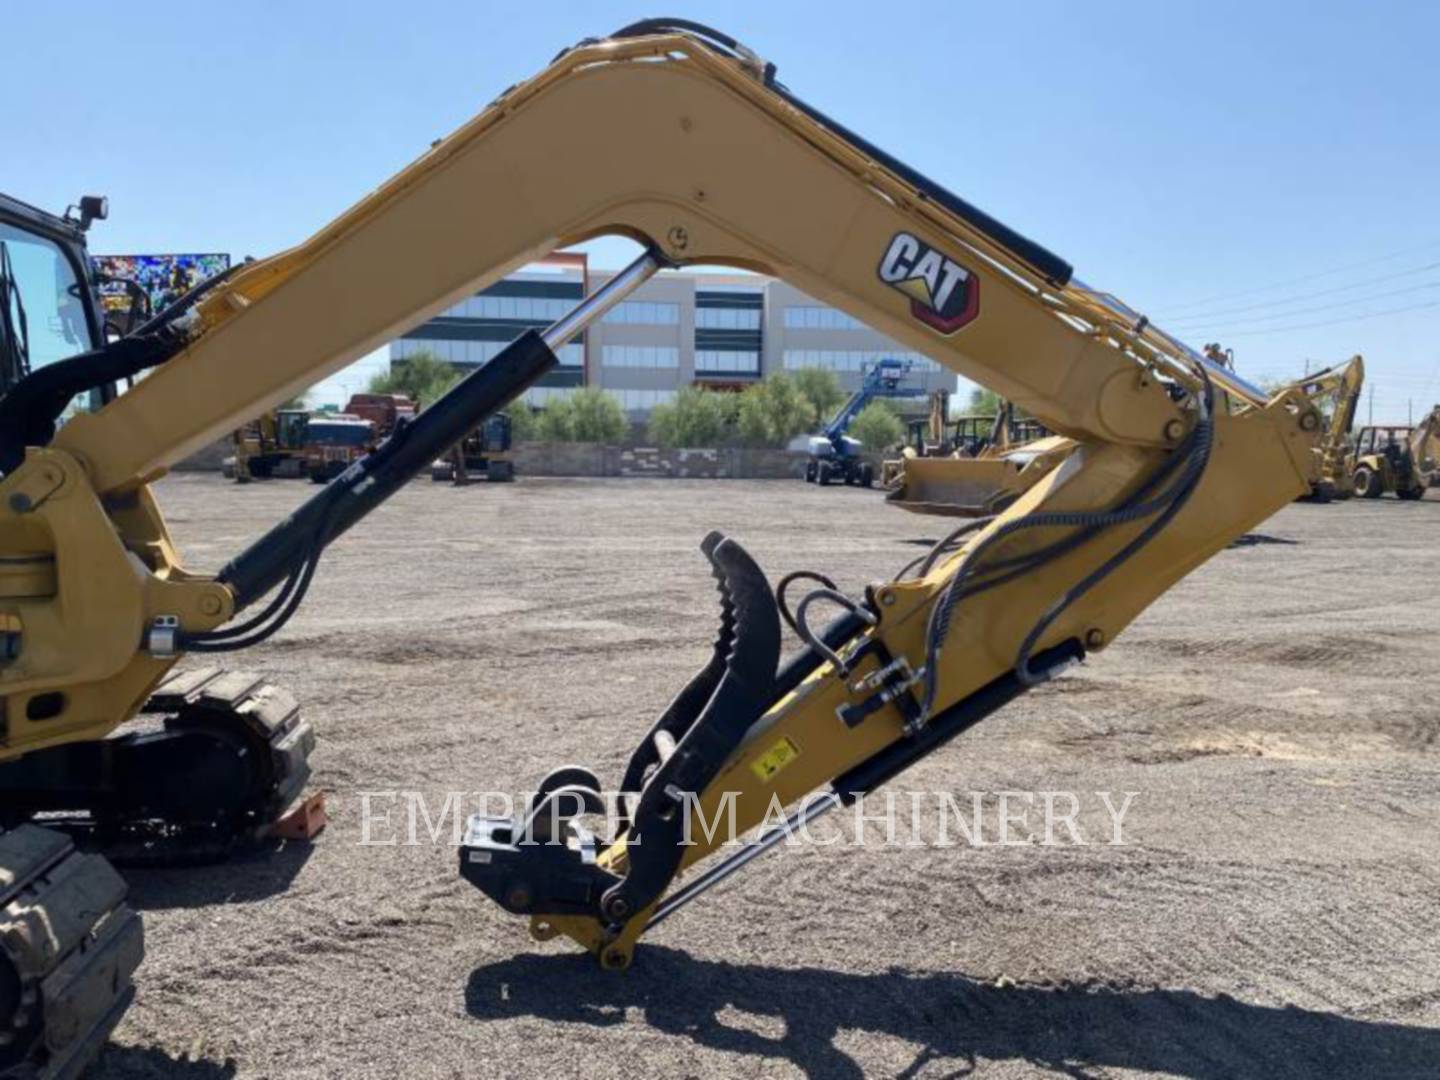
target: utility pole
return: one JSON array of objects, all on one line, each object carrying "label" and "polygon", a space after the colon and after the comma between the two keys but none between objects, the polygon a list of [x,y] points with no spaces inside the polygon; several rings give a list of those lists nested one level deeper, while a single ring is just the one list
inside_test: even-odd
[{"label": "utility pole", "polygon": [[1413,427],[1413,399],[1407,399],[1407,427]]},{"label": "utility pole", "polygon": [[1368,415],[1367,426],[1373,426],[1373,404],[1375,384],[1372,382],[1369,387],[1368,402]]}]

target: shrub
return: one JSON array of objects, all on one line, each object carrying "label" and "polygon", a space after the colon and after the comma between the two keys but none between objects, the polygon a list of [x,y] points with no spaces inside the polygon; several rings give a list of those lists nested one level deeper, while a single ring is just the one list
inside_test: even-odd
[{"label": "shrub", "polygon": [[795,371],[792,377],[797,389],[810,402],[814,411],[813,422],[817,428],[823,425],[847,397],[840,385],[837,375],[831,370],[820,368],[808,368]]},{"label": "shrub", "polygon": [[660,446],[667,449],[687,447],[717,447],[729,437],[733,428],[739,399],[735,394],[718,392],[692,386],[680,389],[674,402],[658,405],[651,412],[648,428],[649,437]]},{"label": "shrub", "polygon": [[903,441],[906,433],[905,426],[889,402],[882,400],[876,400],[867,405],[851,422],[849,434],[860,441],[864,449],[870,453],[878,453]]},{"label": "shrub", "polygon": [[540,413],[537,426],[539,437],[550,441],[616,443],[624,440],[629,431],[629,421],[624,411],[613,396],[596,387],[584,387],[553,402]]},{"label": "shrub", "polygon": [[737,430],[744,440],[756,445],[783,447],[796,436],[813,429],[814,406],[800,391],[789,376],[778,374],[746,389],[740,396],[737,413]]}]

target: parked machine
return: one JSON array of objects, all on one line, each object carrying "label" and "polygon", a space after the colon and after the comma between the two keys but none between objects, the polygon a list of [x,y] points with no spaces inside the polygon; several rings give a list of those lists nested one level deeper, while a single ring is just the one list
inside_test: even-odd
[{"label": "parked machine", "polygon": [[924,456],[907,451],[899,461],[887,464],[887,503],[912,512],[981,518],[1002,511],[1064,459],[1076,445],[1073,440],[1053,435],[1036,419],[1018,416],[1011,402],[1003,401],[994,416],[961,417],[956,421],[952,452],[944,456]]},{"label": "parked machine", "polygon": [[1304,501],[1325,503],[1338,499],[1348,499],[1354,493],[1352,431],[1364,380],[1363,358],[1357,354],[1344,364],[1329,367],[1308,376],[1293,385],[1316,402],[1325,417],[1324,433],[1317,451],[1319,462],[1317,477],[1309,492],[1301,497]]},{"label": "parked machine", "polygon": [[1389,492],[1404,500],[1417,500],[1423,498],[1425,491],[1440,481],[1440,404],[1412,428],[1392,426],[1365,426],[1358,433],[1350,465],[1354,495],[1363,498],[1377,498]]},{"label": "parked machine", "polygon": [[300,477],[305,475],[308,466],[307,441],[310,413],[303,409],[270,410],[258,418],[236,428],[232,435],[234,454],[224,465],[225,475],[239,483],[247,483],[253,479],[267,479],[278,476]]},{"label": "parked machine", "polygon": [[372,422],[377,438],[389,437],[401,421],[413,420],[418,411],[417,404],[407,396],[400,394],[366,392],[352,394],[342,411],[344,415],[356,417]]},{"label": "parked machine", "polygon": [[[819,587],[792,603],[770,580],[737,540],[713,531],[699,545],[719,585],[721,624],[710,659],[644,732],[624,771],[608,784],[578,765],[553,770],[517,817],[471,817],[457,856],[462,875],[542,939],[567,936],[612,970],[628,967],[640,936],[804,824],[881,786],[1018,696],[1110,644],[1157,596],[1312,484],[1322,417],[1300,390],[1267,394],[1075,279],[1067,261],[991,218],[800,100],[750,48],[693,23],[647,20],[571,47],[301,245],[220,276],[120,340],[104,343],[78,229],[35,214],[0,235],[51,248],[50,284],[6,270],[6,304],[28,309],[30,369],[0,397],[0,780],[7,826],[30,817],[94,823],[125,843],[211,844],[264,826],[304,780],[311,735],[289,695],[252,676],[176,663],[244,649],[279,633],[303,601],[325,547],[559,364],[556,351],[667,265],[728,265],[782,276],[974,381],[995,387],[1081,447],[990,520],[954,531],[908,567],[887,569],[860,595]],[[538,251],[608,234],[642,240],[644,253],[544,332],[527,332],[212,574],[187,571],[159,509],[151,481],[180,459],[365,354],[382,337],[467,288],[483,288]],[[102,1040],[127,1004],[141,937],[118,877],[53,831],[25,824],[0,837],[0,1072],[67,1076]],[[735,851],[724,830],[684,832],[689,806],[743,834],[787,806],[790,820]],[[38,366],[37,340],[77,309],[69,357]],[[596,836],[580,817],[604,809],[600,790],[624,792],[614,830]],[[556,169],[556,152],[575,145],[605,147],[584,169]],[[58,425],[74,398],[99,395],[103,406]],[[349,301],[316,317],[315,282]],[[143,711],[160,721],[141,738],[116,730]],[[782,619],[796,630],[799,650],[782,660]],[[107,386],[145,372],[129,391],[104,403]],[[15,354],[21,321],[10,320],[4,348]],[[818,604],[841,613],[821,626]],[[674,584],[657,564],[656,588]]]},{"label": "parked machine", "polygon": [[911,370],[911,363],[884,357],[864,372],[862,385],[846,402],[818,435],[810,438],[809,455],[804,474],[806,482],[827,486],[833,483],[871,487],[874,482],[874,466],[865,456],[860,441],[844,434],[852,421],[870,402],[880,399],[925,397],[924,389],[903,385]]},{"label": "parked machine", "polygon": [[469,433],[442,458],[437,459],[431,466],[431,479],[436,482],[451,481],[458,485],[468,484],[475,475],[484,475],[488,482],[510,482],[514,480],[515,472],[512,445],[512,421],[507,413],[496,413]]},{"label": "parked machine", "polygon": [[323,484],[331,481],[351,465],[374,450],[378,442],[375,422],[357,415],[320,413],[311,416],[306,426],[303,451],[305,471],[313,483]]}]

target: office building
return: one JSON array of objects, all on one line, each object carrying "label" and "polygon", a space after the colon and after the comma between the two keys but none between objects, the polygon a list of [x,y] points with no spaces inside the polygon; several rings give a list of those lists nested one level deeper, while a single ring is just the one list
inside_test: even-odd
[{"label": "office building", "polygon": [[[692,385],[739,390],[771,374],[815,367],[833,371],[846,391],[858,388],[865,369],[883,356],[911,362],[911,384],[926,391],[956,388],[956,377],[947,369],[784,282],[755,275],[664,272],[646,283],[560,352],[561,366],[525,395],[530,404],[541,405],[582,385],[597,386],[612,394],[633,418],[641,418],[657,404],[672,400],[680,387]],[[601,286],[611,274],[588,272],[582,256],[561,255],[508,277],[407,333],[390,347],[393,363],[425,350],[468,371],[486,362],[525,329],[545,327],[571,309],[585,293]]]}]

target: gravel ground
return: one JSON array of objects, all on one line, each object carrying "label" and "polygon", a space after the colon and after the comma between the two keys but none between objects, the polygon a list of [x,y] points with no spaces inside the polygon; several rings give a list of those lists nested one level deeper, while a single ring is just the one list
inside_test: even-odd
[{"label": "gravel ground", "polygon": [[[359,792],[399,791],[524,790],[553,765],[584,761],[612,782],[642,731],[706,656],[715,624],[714,591],[696,543],[712,527],[737,535],[771,574],[815,567],[853,590],[907,562],[945,523],[882,508],[878,493],[781,483],[522,480],[510,487],[413,485],[330,550],[303,611],[276,640],[239,659],[297,692],[317,730],[316,783],[331,792],[332,825],[313,848],[291,845],[217,868],[132,872],[133,898],[145,913],[149,948],[138,997],[96,1073],[113,1077],[784,1076],[1314,1076],[1440,1076],[1440,782],[1433,569],[1440,504],[1389,501],[1289,507],[1165,596],[1108,652],[1011,706],[907,775],[899,790],[991,793],[1066,790],[1080,793],[1083,846],[883,847],[858,851],[843,843],[772,853],[654,932],[627,975],[605,974],[562,942],[532,944],[522,925],[458,878],[450,843],[362,847]],[[159,493],[190,566],[211,570],[313,489],[280,481],[240,487],[193,474],[164,480]],[[1137,792],[1115,847],[1100,792]],[[377,839],[405,834],[401,802]],[[939,811],[925,805],[921,835],[932,835]],[[854,826],[837,821],[827,835],[846,841]]]}]

